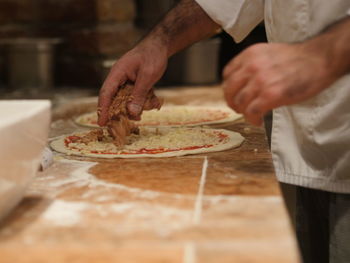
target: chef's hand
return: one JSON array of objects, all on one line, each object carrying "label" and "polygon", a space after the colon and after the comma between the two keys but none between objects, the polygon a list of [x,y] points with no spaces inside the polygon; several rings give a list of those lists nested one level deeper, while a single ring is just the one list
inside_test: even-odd
[{"label": "chef's hand", "polygon": [[120,86],[127,82],[131,82],[135,84],[133,92],[133,100],[127,105],[130,117],[134,119],[139,119],[147,94],[155,82],[159,80],[166,68],[168,58],[180,50],[200,40],[215,34],[221,28],[204,11],[195,0],[180,0],[175,7],[170,10],[167,14],[136,47],[127,53],[120,59],[116,63],[111,70],[100,91],[99,100],[99,117],[98,124],[102,126],[106,124],[108,109],[115,94]]},{"label": "chef's hand", "polygon": [[246,119],[254,125],[261,125],[263,117],[268,111],[283,105],[287,105],[297,103],[305,100],[313,96],[329,86],[335,79],[331,72],[327,66],[327,58],[312,50],[310,50],[306,44],[274,44],[258,44],[248,48],[230,62],[225,68],[223,73],[224,81],[224,91],[226,100],[229,106],[238,112],[244,114]]},{"label": "chef's hand", "polygon": [[127,82],[131,82],[135,84],[135,87],[132,94],[133,100],[127,105],[130,116],[134,119],[139,119],[147,94],[154,84],[160,79],[166,68],[168,57],[167,52],[161,44],[154,41],[144,41],[124,55],[114,64],[101,89],[100,90],[98,106],[99,108],[98,113],[99,117],[98,122],[99,126],[104,126],[107,121],[108,110],[114,96],[117,92],[118,88]]}]

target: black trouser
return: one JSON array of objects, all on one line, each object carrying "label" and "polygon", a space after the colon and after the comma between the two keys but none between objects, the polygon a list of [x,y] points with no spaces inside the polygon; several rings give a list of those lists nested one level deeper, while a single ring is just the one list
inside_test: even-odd
[{"label": "black trouser", "polygon": [[[295,220],[295,230],[300,250],[304,263],[350,263],[350,195],[346,194],[332,193],[324,191],[295,186],[287,185],[282,183],[281,188],[285,198],[291,218]],[[291,191],[291,187],[295,188],[295,196]],[[295,200],[295,206],[291,207],[293,204],[290,199]],[[289,193],[286,193],[286,187]]]},{"label": "black trouser", "polygon": [[[304,263],[350,263],[350,194],[343,194],[333,193],[285,184],[281,183],[281,188],[290,217],[294,227],[300,250]],[[265,128],[270,145],[271,143],[272,113],[265,115]]]}]

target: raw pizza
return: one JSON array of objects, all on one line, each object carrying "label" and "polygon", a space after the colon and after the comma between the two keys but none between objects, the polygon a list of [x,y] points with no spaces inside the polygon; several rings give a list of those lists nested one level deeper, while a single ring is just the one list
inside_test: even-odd
[{"label": "raw pizza", "polygon": [[64,153],[70,155],[104,158],[133,158],[156,157],[170,157],[221,151],[240,146],[244,139],[239,133],[221,129],[188,128],[184,127],[180,128],[149,128],[143,127],[138,134],[129,135],[127,144],[120,148],[113,144],[113,139],[108,135],[107,131],[103,131],[103,136],[98,140],[84,142],[80,139],[90,132],[88,131],[78,132],[67,136],[63,136],[51,142],[51,147],[58,152]]},{"label": "raw pizza", "polygon": [[[164,106],[159,110],[144,111],[139,122],[135,122],[137,126],[148,126],[152,127],[159,126],[168,126],[172,127],[185,126],[193,126],[209,124],[227,123],[238,119],[242,117],[242,115],[238,114],[227,107],[199,106],[193,106],[175,105],[173,106]],[[95,111],[78,116],[74,121],[79,125],[89,127],[98,127],[97,122],[97,115]]]}]

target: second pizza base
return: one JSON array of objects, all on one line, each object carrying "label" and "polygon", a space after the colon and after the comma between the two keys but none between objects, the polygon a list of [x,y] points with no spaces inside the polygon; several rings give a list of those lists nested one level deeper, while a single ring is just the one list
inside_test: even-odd
[{"label": "second pizza base", "polygon": [[[178,105],[174,106],[164,106],[159,110],[144,111],[141,117],[141,121],[135,123],[139,126],[168,126],[172,127],[185,126],[193,126],[210,124],[227,123],[238,119],[242,117],[242,115],[237,113],[226,107],[193,106]],[[94,112],[90,112],[79,116],[74,120],[78,125],[89,127],[98,127],[97,122],[97,114]]]},{"label": "second pizza base", "polygon": [[131,135],[129,143],[122,149],[118,149],[107,136],[105,141],[96,141],[85,144],[72,142],[72,138],[76,138],[87,133],[86,131],[62,137],[52,142],[51,147],[56,151],[70,155],[104,158],[140,158],[149,157],[153,158],[170,157],[221,151],[240,146],[244,139],[239,133],[226,130],[218,129],[186,128],[141,128],[140,135]]}]

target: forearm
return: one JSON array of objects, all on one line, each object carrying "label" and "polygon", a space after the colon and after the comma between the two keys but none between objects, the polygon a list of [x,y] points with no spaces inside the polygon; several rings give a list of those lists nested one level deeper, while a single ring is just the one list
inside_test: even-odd
[{"label": "forearm", "polygon": [[158,43],[161,47],[165,48],[169,57],[180,50],[200,40],[213,35],[220,29],[220,26],[215,23],[202,9],[194,0],[181,0],[162,20],[142,41],[141,43],[150,43],[154,44]]},{"label": "forearm", "polygon": [[311,52],[316,52],[321,55],[325,58],[326,66],[331,73],[336,79],[350,72],[350,17],[347,17],[332,25],[325,29],[322,33],[306,42],[307,49]]}]

